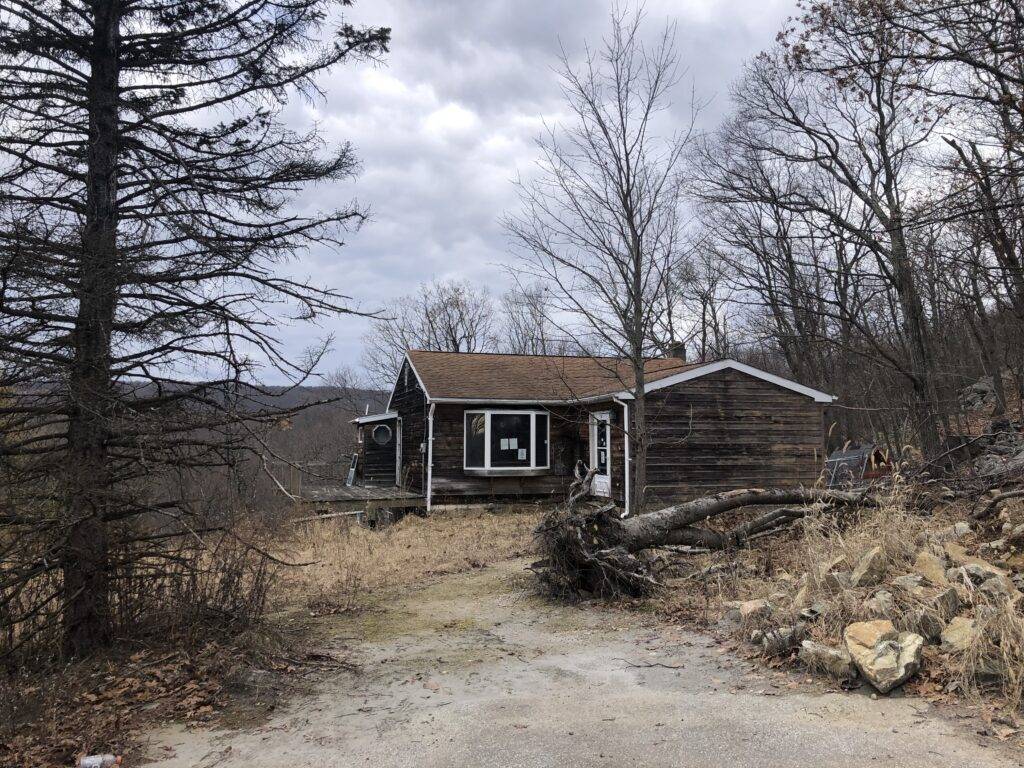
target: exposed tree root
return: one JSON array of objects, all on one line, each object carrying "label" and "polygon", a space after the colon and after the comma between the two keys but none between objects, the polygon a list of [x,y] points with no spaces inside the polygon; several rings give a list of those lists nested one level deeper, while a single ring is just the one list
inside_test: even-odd
[{"label": "exposed tree root", "polygon": [[[574,508],[589,489],[592,473],[582,476],[577,470],[577,480],[570,490],[570,502],[547,515],[536,531],[544,559],[534,565],[534,570],[549,589],[557,595],[573,597],[590,595],[599,597],[640,596],[651,594],[661,586],[638,553],[652,547],[681,544],[717,550],[743,547],[749,540],[781,529],[809,513],[813,504],[819,509],[835,509],[874,503],[865,493],[811,489],[749,489],[718,494],[621,520],[612,504]],[[754,506],[795,504],[804,506],[780,506],[726,532],[693,525],[728,512]]]}]

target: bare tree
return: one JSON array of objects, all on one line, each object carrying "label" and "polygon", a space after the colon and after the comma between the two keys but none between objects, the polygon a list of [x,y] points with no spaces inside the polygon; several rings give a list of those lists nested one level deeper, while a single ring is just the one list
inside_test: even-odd
[{"label": "bare tree", "polygon": [[526,287],[517,286],[503,295],[501,302],[501,337],[500,346],[503,351],[513,354],[532,355],[562,355],[571,353],[574,349],[567,336],[550,316],[548,291],[544,286],[538,284]]},{"label": "bare tree", "polygon": [[[175,0],[7,0],[0,11],[0,316],[0,389],[8,393],[0,411],[5,421],[6,454],[19,470],[2,494],[2,520],[24,536],[34,530],[48,543],[14,578],[30,578],[59,568],[62,590],[33,611],[62,605],[65,653],[88,654],[112,636],[110,576],[125,560],[113,557],[127,522],[142,514],[181,517],[188,502],[155,495],[155,477],[232,462],[248,422],[274,418],[259,389],[245,386],[263,364],[294,383],[304,380],[325,347],[315,344],[300,361],[288,359],[273,332],[280,318],[307,320],[349,310],[341,292],[277,276],[274,265],[310,243],[340,245],[343,233],[364,219],[357,206],[300,215],[288,207],[296,191],[311,183],[352,177],[357,162],[349,146],[327,148],[315,132],[297,133],[285,127],[278,115],[289,94],[316,97],[315,76],[345,61],[378,56],[387,49],[389,30],[340,24],[328,39],[320,37],[333,4],[324,0],[179,2]],[[37,499],[38,516],[26,521],[16,511],[26,496]]]},{"label": "bare tree", "polygon": [[[736,120],[726,129],[726,154],[704,152],[706,182],[737,202],[771,206],[806,218],[870,253],[879,283],[892,297],[891,315],[896,335],[879,339],[877,333],[866,333],[878,355],[905,376],[912,394],[910,404],[919,441],[926,456],[941,453],[939,384],[934,347],[910,241],[914,210],[909,199],[924,170],[920,150],[933,134],[937,114],[919,87],[924,76],[908,55],[915,43],[913,37],[890,28],[877,6],[844,1],[810,6],[800,25],[784,38],[784,46],[751,62],[734,96],[738,108]],[[775,184],[775,165],[796,176]],[[741,182],[731,189],[729,181],[715,180],[720,171]]]},{"label": "bare tree", "polygon": [[374,321],[371,329],[364,338],[363,366],[371,382],[380,388],[390,389],[398,373],[405,352],[410,349],[457,352],[495,351],[496,345],[496,324],[494,318],[494,302],[489,292],[466,281],[435,281],[419,286],[416,293],[399,298],[383,312],[384,316]]},{"label": "bare tree", "polygon": [[730,324],[734,313],[733,288],[730,265],[715,248],[711,238],[699,237],[697,246],[686,258],[679,261],[665,281],[663,305],[658,322],[661,327],[656,334],[666,355],[687,357],[686,349],[692,348],[697,361],[709,361],[731,356],[734,339]]},{"label": "bare tree", "polygon": [[[911,2],[886,6],[888,22],[920,41],[913,52],[916,61],[927,66],[932,76],[920,86],[949,113],[941,136],[951,150],[945,195],[934,197],[939,204],[932,216],[937,220],[970,220],[983,248],[970,251],[985,261],[984,271],[989,285],[984,298],[992,306],[986,314],[998,314],[1017,328],[1009,335],[1017,337],[1024,328],[1024,192],[1024,150],[1019,139],[1024,131],[1024,8],[1018,0],[955,0],[945,3]],[[1005,365],[1016,375],[1018,394],[1024,396],[1024,356],[1017,342],[1001,350],[990,347],[988,354],[1000,353],[989,361],[1000,369]]]},{"label": "bare tree", "polygon": [[598,50],[588,50],[584,63],[577,68],[563,53],[561,75],[563,96],[572,118],[569,124],[553,126],[538,142],[542,157],[537,180],[519,183],[522,211],[506,220],[507,231],[525,258],[514,268],[549,288],[548,310],[582,350],[610,353],[631,362],[632,378],[623,384],[631,390],[633,425],[627,428],[634,461],[633,497],[641,508],[646,487],[646,458],[649,439],[645,406],[645,360],[661,348],[656,336],[663,307],[665,286],[684,247],[680,203],[683,187],[681,158],[691,135],[693,112],[689,128],[658,136],[658,121],[671,122],[666,112],[680,76],[674,26],[667,27],[652,46],[642,42],[643,13],[613,10],[611,31]]}]

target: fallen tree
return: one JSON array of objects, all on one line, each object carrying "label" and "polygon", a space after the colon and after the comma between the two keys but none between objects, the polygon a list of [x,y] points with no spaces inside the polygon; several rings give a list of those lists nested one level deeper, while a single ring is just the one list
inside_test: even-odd
[{"label": "fallen tree", "polygon": [[1024,487],[1012,490],[1003,492],[997,494],[980,505],[971,516],[976,520],[982,520],[988,518],[996,512],[1003,501],[1024,497]]},{"label": "fallen tree", "polygon": [[[844,491],[809,488],[781,489],[745,489],[720,493],[624,519],[618,515],[614,504],[577,506],[589,492],[594,472],[581,473],[578,467],[566,504],[545,516],[537,530],[542,559],[532,567],[549,589],[561,596],[642,596],[657,590],[661,584],[638,554],[653,547],[672,545],[687,545],[709,549],[727,549],[741,547],[752,538],[783,528],[813,511],[822,512],[875,503],[864,491]],[[717,530],[698,524],[730,512],[765,506],[773,507],[728,530]]]}]

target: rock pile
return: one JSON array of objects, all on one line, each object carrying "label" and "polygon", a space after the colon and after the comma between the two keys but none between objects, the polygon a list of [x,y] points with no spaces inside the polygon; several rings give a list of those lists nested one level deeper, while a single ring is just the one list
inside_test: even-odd
[{"label": "rock pile", "polygon": [[[923,648],[931,643],[941,654],[965,655],[980,638],[978,617],[995,605],[1024,603],[1024,595],[1006,568],[972,554],[959,542],[972,530],[963,523],[925,538],[908,572],[900,572],[881,547],[870,548],[848,571],[845,558],[837,558],[790,582],[795,590],[793,598],[777,594],[768,599],[737,603],[738,616],[749,636],[767,655],[782,656],[794,653],[809,668],[845,681],[860,676],[881,693],[889,693],[915,675],[921,667]],[[862,600],[860,611],[842,614],[866,619],[846,624],[839,648],[811,639],[816,622],[829,613],[830,601],[845,600],[845,604]],[[1009,525],[1007,539],[1019,536],[1024,544],[1024,525]]]},{"label": "rock pile", "polygon": [[1003,423],[1000,429],[974,440],[974,448],[977,454],[973,461],[973,468],[978,475],[989,478],[1018,475],[1024,468],[1024,427],[1019,423]]},{"label": "rock pile", "polygon": [[966,387],[960,391],[960,400],[964,407],[971,410],[979,410],[994,405],[996,401],[994,381],[992,377],[988,376]]}]

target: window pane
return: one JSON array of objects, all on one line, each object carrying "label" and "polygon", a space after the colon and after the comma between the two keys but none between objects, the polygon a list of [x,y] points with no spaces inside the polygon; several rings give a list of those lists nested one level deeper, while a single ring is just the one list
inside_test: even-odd
[{"label": "window pane", "polygon": [[485,431],[485,414],[466,412],[465,417],[465,467],[484,468]]},{"label": "window pane", "polygon": [[492,467],[529,467],[531,447],[530,422],[530,414],[491,414],[490,454]]},{"label": "window pane", "polygon": [[385,424],[381,424],[374,427],[372,433],[373,440],[378,446],[385,447],[391,442],[392,434],[391,427]]},{"label": "window pane", "polygon": [[548,466],[548,420],[549,418],[547,414],[537,414],[535,417],[536,421],[535,426],[535,466],[540,467],[544,467]]},{"label": "window pane", "polygon": [[602,418],[596,421],[596,465],[597,473],[602,476],[608,474],[609,444],[609,430],[608,422]]}]

